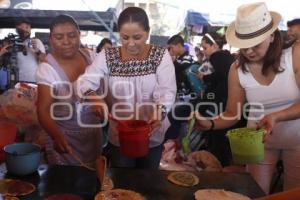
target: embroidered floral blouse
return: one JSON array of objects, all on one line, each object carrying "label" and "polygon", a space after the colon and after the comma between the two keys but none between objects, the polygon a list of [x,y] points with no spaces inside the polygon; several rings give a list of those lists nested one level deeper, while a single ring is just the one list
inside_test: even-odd
[{"label": "embroidered floral blouse", "polygon": [[[151,45],[147,58],[139,60],[135,59],[127,60],[122,60],[120,52],[121,48],[117,47],[106,49],[99,54],[91,65],[87,69],[85,74],[81,77],[79,90],[82,94],[89,90],[97,90],[101,85],[103,92],[103,96],[108,106],[109,112],[120,117],[126,117],[138,119],[148,120],[154,108],[158,104],[164,104],[169,111],[175,100],[176,94],[176,82],[174,66],[171,58],[167,50],[162,47]],[[157,146],[163,142],[165,133],[170,124],[167,118],[165,117],[160,128],[154,130],[150,139],[150,147]],[[116,129],[116,123],[110,120],[109,127],[109,141],[113,144],[119,146],[118,133]],[[104,78],[103,84],[99,84],[102,77]]]}]

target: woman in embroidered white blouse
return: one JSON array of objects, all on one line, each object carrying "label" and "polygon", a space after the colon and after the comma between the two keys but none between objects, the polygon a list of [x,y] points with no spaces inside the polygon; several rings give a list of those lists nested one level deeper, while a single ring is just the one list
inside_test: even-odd
[{"label": "woman in embroidered white blouse", "polygon": [[146,44],[149,34],[150,29],[147,15],[143,9],[136,7],[128,7],[120,15],[118,21],[118,25],[122,47],[115,47],[102,50],[91,66],[88,67],[85,74],[81,77],[80,92],[86,96],[92,96],[96,95],[95,91],[100,87],[100,78],[105,77],[104,88],[101,99],[104,99],[105,103],[100,106],[94,106],[95,113],[105,119],[104,112],[106,104],[110,113],[114,118],[123,119],[140,119],[148,121],[151,124],[152,130],[150,138],[150,151],[145,157],[133,158],[125,156],[120,153],[118,132],[116,129],[116,122],[109,120],[109,135],[108,156],[111,166],[116,167],[151,168],[158,168],[163,147],[164,136],[169,124],[169,120],[156,113],[161,114],[170,109],[175,100],[176,90],[176,82],[173,62],[168,52],[165,48],[153,45]]}]

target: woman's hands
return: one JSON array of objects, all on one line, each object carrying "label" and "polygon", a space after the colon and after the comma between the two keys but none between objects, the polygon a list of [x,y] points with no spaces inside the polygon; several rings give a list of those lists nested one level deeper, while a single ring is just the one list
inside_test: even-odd
[{"label": "woman's hands", "polygon": [[194,114],[191,116],[195,116],[196,120],[196,121],[195,125],[197,129],[205,131],[210,130],[212,126],[212,124],[211,120],[208,119],[204,117],[199,113],[193,113]]},{"label": "woman's hands", "polygon": [[157,106],[156,104],[156,109],[151,113],[150,118],[148,121],[148,122],[151,126],[152,131],[153,130],[159,128],[161,125],[161,121],[163,121],[167,115],[167,110],[166,106],[162,104],[158,104]]},{"label": "woman's hands", "polygon": [[91,106],[92,112],[95,116],[99,117],[101,121],[104,120],[105,114],[107,113],[106,104],[104,100],[100,99],[93,101],[93,105]]},{"label": "woman's hands", "polygon": [[271,113],[266,115],[258,122],[257,123],[257,129],[265,129],[265,134],[263,140],[264,141],[266,140],[268,136],[272,134],[272,129],[273,131],[274,125],[278,122],[278,118],[276,113]]},{"label": "woman's hands", "polygon": [[159,128],[161,125],[161,121],[157,119],[151,119],[147,122],[150,124],[151,128],[151,132],[152,134],[152,130]]},{"label": "woman's hands", "polygon": [[196,75],[198,79],[203,80],[203,78],[205,74],[201,72],[198,72]]},{"label": "woman's hands", "polygon": [[59,133],[61,134],[58,134],[54,136],[53,137],[54,144],[54,148],[57,152],[62,153],[72,153],[72,148],[70,147],[63,134]]},{"label": "woman's hands", "polygon": [[83,101],[86,101],[91,103],[91,108],[92,112],[95,116],[99,117],[101,121],[104,120],[105,114],[108,114],[108,110],[105,101],[98,96],[95,91],[90,90],[86,92],[85,92],[84,96]]},{"label": "woman's hands", "polygon": [[151,129],[151,133],[149,134],[152,134],[152,130],[159,128],[161,125],[161,118],[160,113],[157,112],[161,112],[159,110],[156,112],[152,112],[152,113],[149,120],[148,121],[149,125],[150,123]]}]

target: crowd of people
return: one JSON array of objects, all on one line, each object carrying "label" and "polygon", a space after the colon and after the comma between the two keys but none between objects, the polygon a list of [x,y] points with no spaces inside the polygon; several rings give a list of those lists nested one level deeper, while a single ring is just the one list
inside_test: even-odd
[{"label": "crowd of people", "polygon": [[[252,3],[238,7],[235,21],[228,27],[225,36],[212,32],[205,33],[199,46],[196,50],[198,59],[193,57],[184,45],[185,41],[180,34],[172,36],[164,47],[147,43],[150,33],[149,19],[145,11],[137,7],[128,7],[121,12],[118,18],[118,31],[120,38],[120,46],[115,46],[108,38],[104,38],[99,44],[95,53],[81,46],[79,26],[72,16],[62,15],[55,17],[51,23],[49,41],[52,50],[47,55],[40,39],[30,37],[31,27],[28,21],[19,21],[16,25],[16,31],[26,46],[26,52],[17,52],[19,80],[38,84],[37,114],[40,124],[44,131],[45,151],[48,164],[79,165],[83,163],[94,167],[97,156],[102,154],[103,127],[98,124],[108,124],[108,145],[104,148],[111,167],[158,168],[164,147],[164,143],[168,138],[178,139],[180,135],[181,125],[189,120],[192,115],[197,118],[196,127],[205,134],[206,149],[216,156],[223,166],[228,166],[233,164],[226,132],[230,129],[244,126],[265,129],[264,142],[265,155],[263,160],[256,164],[247,164],[246,168],[265,192],[269,193],[274,168],[279,160],[283,160],[284,170],[284,190],[300,186],[300,137],[299,126],[300,110],[299,105],[300,69],[300,20],[296,19],[288,22],[287,38],[284,42],[278,28],[281,17],[279,13],[269,11],[265,3]],[[121,151],[116,119],[144,120],[151,126],[149,153],[139,158],[123,155]],[[240,49],[236,55],[222,48],[226,41],[229,45]],[[191,95],[187,104],[177,104],[180,95]],[[10,44],[4,44],[0,50],[1,58],[9,52]],[[258,102],[264,108],[259,117],[254,111]],[[242,118],[243,105],[249,105],[247,118]],[[200,84],[200,90],[195,90],[195,85]]]}]

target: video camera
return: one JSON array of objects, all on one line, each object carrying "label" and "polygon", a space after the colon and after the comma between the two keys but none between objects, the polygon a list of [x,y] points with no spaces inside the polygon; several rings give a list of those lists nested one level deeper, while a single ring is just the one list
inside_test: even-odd
[{"label": "video camera", "polygon": [[7,49],[8,53],[6,53],[2,56],[1,63],[1,68],[2,72],[6,73],[6,84],[2,84],[0,88],[1,90],[11,88],[19,81],[19,70],[17,64],[17,53],[22,51],[23,55],[27,55],[27,53],[26,46],[21,38],[17,35],[10,33],[4,38],[5,39],[0,40],[0,44],[3,48],[3,46],[10,45],[9,49],[8,47]]},{"label": "video camera", "polygon": [[12,46],[8,49],[9,54],[10,53],[17,52],[21,52],[24,54],[22,55],[27,55],[27,52],[26,45],[23,40],[19,37],[20,36],[12,33],[9,33],[4,39],[0,40],[0,45],[3,46],[8,44]]}]

